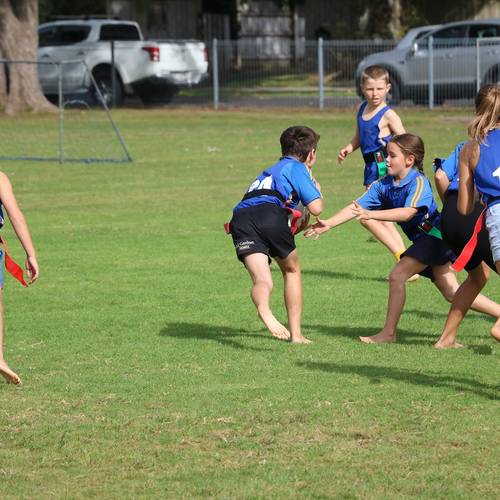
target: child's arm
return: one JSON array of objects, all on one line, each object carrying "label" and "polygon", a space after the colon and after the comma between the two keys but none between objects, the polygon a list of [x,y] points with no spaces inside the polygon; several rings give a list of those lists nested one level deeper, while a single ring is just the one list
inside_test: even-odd
[{"label": "child's arm", "polygon": [[20,209],[15,198],[11,184],[7,176],[2,172],[0,172],[0,199],[10,220],[18,238],[25,251],[27,256],[26,261],[26,270],[32,284],[39,276],[39,268],[36,258],[36,254],[25,218]]},{"label": "child's arm", "polygon": [[472,213],[474,206],[474,185],[473,170],[476,166],[479,159],[480,149],[476,141],[469,141],[463,147],[459,157],[459,188],[457,206],[459,212],[464,215]]},{"label": "child's arm", "polygon": [[434,174],[434,178],[436,189],[441,200],[444,203],[447,190],[449,186],[450,182],[446,173],[441,169],[437,169]]},{"label": "child's arm", "polygon": [[365,209],[355,201],[353,201],[354,207],[352,210],[355,216],[360,220],[376,220],[398,222],[405,222],[411,220],[418,212],[417,208],[411,207],[397,208],[381,210],[367,210]]},{"label": "child's arm", "polygon": [[356,121],[356,126],[355,133],[350,142],[339,151],[338,158],[338,163],[340,164],[344,161],[348,154],[349,154],[356,150],[360,146],[360,142],[359,127]]},{"label": "child's arm", "polygon": [[352,220],[355,216],[353,212],[354,202],[353,202],[329,218],[324,220],[319,218],[318,217],[316,223],[311,226],[305,231],[304,236],[307,238],[317,236],[337,226]]},{"label": "child's arm", "polygon": [[399,135],[405,133],[405,129],[399,116],[394,110],[391,109],[386,112],[384,116],[387,121],[387,125],[392,135]]}]

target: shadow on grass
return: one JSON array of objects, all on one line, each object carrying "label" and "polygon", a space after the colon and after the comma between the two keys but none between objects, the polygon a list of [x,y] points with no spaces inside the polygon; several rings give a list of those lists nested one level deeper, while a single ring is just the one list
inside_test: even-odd
[{"label": "shadow on grass", "polygon": [[363,275],[358,275],[350,273],[345,272],[341,272],[326,270],[314,270],[302,269],[302,274],[305,275],[320,276],[320,277],[340,279],[346,280],[359,281],[370,281],[382,283],[389,283],[385,277],[367,277]]},{"label": "shadow on grass", "polygon": [[369,383],[378,384],[385,380],[393,380],[399,382],[406,382],[416,385],[448,388],[458,392],[468,392],[488,399],[495,400],[499,399],[500,395],[500,385],[482,383],[472,378],[450,376],[433,373],[427,374],[412,370],[391,367],[387,367],[364,365],[338,365],[334,363],[325,362],[300,361],[295,363],[300,367],[312,370],[319,370],[324,372],[348,375],[357,375],[365,377],[371,381]]},{"label": "shadow on grass", "polygon": [[[304,325],[304,328],[311,330],[315,330],[333,336],[343,336],[359,342],[359,336],[371,336],[376,334],[383,328],[383,323],[378,324],[373,327],[357,327],[342,325],[332,325],[334,326],[313,324]],[[417,345],[430,346],[439,339],[439,335],[435,333],[425,333],[406,330],[402,329],[398,329],[398,338],[397,343],[402,344]]]},{"label": "shadow on grass", "polygon": [[239,341],[240,338],[258,337],[266,341],[278,342],[278,340],[272,338],[270,334],[264,332],[260,334],[240,329],[233,328],[225,326],[218,326],[194,323],[182,323],[170,323],[160,330],[159,334],[160,336],[177,338],[182,339],[192,339],[213,341],[230,347],[236,349],[243,349],[256,351],[260,352],[265,351],[270,351],[271,349],[250,346]]}]

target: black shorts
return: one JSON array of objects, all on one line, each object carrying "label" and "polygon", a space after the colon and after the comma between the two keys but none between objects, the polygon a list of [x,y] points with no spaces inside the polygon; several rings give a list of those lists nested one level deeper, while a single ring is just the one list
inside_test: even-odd
[{"label": "black shorts", "polygon": [[428,278],[434,281],[434,277],[432,271],[432,266],[439,266],[455,260],[454,254],[442,240],[432,236],[424,234],[413,243],[401,256],[401,258],[405,256],[411,257],[428,266],[422,271],[419,274]]},{"label": "black shorts", "polygon": [[[474,207],[474,211],[470,214],[465,216],[459,213],[457,207],[458,192],[453,191],[448,193],[444,202],[441,219],[441,229],[443,237],[446,242],[456,255],[458,256],[472,235],[475,224],[480,214],[484,208],[478,201]],[[492,269],[496,271],[489,242],[487,229],[484,226],[478,236],[478,240],[476,248],[471,258],[464,268],[467,270],[471,270],[477,267],[483,261]]]},{"label": "black shorts", "polygon": [[286,258],[296,247],[294,237],[291,232],[288,222],[288,216],[289,212],[285,209],[273,204],[266,203],[252,207],[240,209],[234,212],[230,225],[230,230],[238,259],[242,261],[245,256],[256,253],[265,253],[271,263],[271,257]]}]

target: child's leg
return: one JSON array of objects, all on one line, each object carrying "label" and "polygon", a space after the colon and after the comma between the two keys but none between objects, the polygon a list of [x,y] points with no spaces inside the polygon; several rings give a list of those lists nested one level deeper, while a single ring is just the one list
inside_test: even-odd
[{"label": "child's leg", "polygon": [[397,255],[401,253],[405,250],[405,245],[393,222],[385,221],[369,220],[367,221],[361,221],[361,224],[367,229],[383,244],[387,247],[392,254]]},{"label": "child's leg", "polygon": [[311,341],[302,336],[301,329],[302,299],[302,289],[301,274],[297,250],[293,250],[285,259],[276,259],[277,262],[282,272],[284,281],[284,298],[287,311],[289,327],[291,336],[292,343],[310,343]]},{"label": "child's leg", "polygon": [[[491,334],[496,341],[500,342],[500,315],[499,317],[493,327],[492,326]],[[500,276],[500,261],[495,261],[495,265],[497,270],[497,272]]]},{"label": "child's leg", "polygon": [[4,331],[3,324],[3,300],[2,291],[0,288],[0,374],[10,383],[17,384],[21,384],[21,380],[19,376],[9,368],[7,364],[4,359],[3,352],[3,335]]},{"label": "child's leg", "polygon": [[279,339],[289,339],[290,334],[284,325],[281,324],[274,316],[270,308],[270,297],[273,287],[273,283],[267,254],[258,253],[244,256],[244,263],[251,277],[253,284],[251,292],[251,297],[257,309],[260,318],[273,336]]},{"label": "child's leg", "polygon": [[[460,323],[476,298],[487,282],[488,278],[490,274],[490,270],[486,264],[482,263],[478,267],[468,272],[468,276],[455,292],[450,310],[441,337],[433,347],[442,349],[464,347],[455,341]],[[500,314],[500,306],[486,298],[486,301],[489,301],[493,315],[498,317]]]},{"label": "child's leg", "polygon": [[391,272],[389,279],[389,296],[387,313],[384,327],[377,335],[366,337],[360,337],[360,340],[365,343],[381,343],[394,342],[396,339],[396,330],[404,305],[406,297],[406,293],[405,284],[409,277],[422,271],[426,268],[426,265],[411,257],[404,256],[396,265]]}]

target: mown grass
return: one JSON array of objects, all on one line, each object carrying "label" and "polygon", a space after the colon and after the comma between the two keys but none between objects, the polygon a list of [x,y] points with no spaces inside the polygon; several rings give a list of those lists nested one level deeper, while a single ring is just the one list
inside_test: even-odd
[{"label": "mown grass", "polygon": [[[23,378],[23,387],[0,385],[0,474],[2,498],[302,497],[383,498],[411,497],[456,498],[497,498],[500,483],[498,476],[498,346],[488,337],[492,320],[471,312],[459,334],[466,348],[442,353],[431,348],[443,325],[448,306],[427,279],[408,286],[407,305],[400,324],[400,342],[386,346],[363,346],[356,337],[375,332],[384,322],[390,256],[353,221],[314,242],[298,238],[305,289],[304,332],[315,343],[300,347],[272,340],[259,324],[248,296],[249,280],[221,226],[256,173],[279,157],[278,136],[289,124],[306,123],[322,134],[316,171],[326,199],[326,214],[340,208],[361,192],[362,166],[357,154],[339,168],[335,153],[352,136],[354,112],[246,111],[171,110],[118,110],[114,114],[136,160],[132,165],[76,165],[5,163],[1,166],[10,176],[36,242],[42,273],[39,283],[26,291],[6,277],[6,357]],[[464,135],[468,112],[400,112],[408,129],[424,137],[429,158],[446,155]],[[26,116],[13,121],[1,118],[1,127],[16,127],[19,139],[36,120],[48,132],[50,118]],[[284,318],[281,280],[275,269],[276,286],[273,302],[278,317]],[[492,297],[500,299],[498,278],[493,276],[485,291]],[[4,231],[15,255],[22,255],[10,228]],[[99,142],[77,143],[86,151]]]}]

